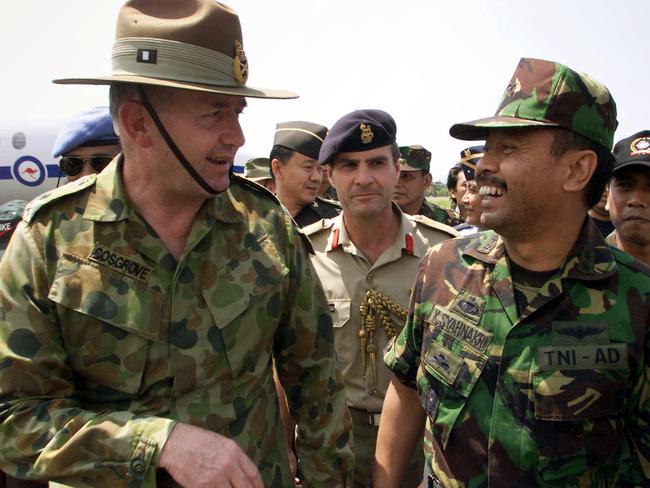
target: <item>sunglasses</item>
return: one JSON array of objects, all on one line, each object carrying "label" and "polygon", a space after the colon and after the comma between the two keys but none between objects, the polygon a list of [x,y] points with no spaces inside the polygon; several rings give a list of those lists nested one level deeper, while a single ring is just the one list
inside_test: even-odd
[{"label": "sunglasses", "polygon": [[92,167],[94,171],[98,173],[104,169],[112,160],[114,156],[106,155],[98,155],[90,158],[70,157],[62,157],[59,162],[59,166],[62,172],[67,176],[77,176],[82,170],[85,163],[89,163]]}]

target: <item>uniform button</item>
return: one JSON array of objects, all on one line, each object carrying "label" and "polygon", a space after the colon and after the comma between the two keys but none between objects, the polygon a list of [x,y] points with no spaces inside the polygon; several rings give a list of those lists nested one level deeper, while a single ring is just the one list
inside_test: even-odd
[{"label": "uniform button", "polygon": [[144,460],[140,459],[136,459],[132,461],[131,466],[134,472],[140,474],[144,473],[145,471],[145,464]]},{"label": "uniform button", "polygon": [[372,273],[371,273],[367,275],[366,279],[368,283],[371,283],[373,279],[373,277]]}]

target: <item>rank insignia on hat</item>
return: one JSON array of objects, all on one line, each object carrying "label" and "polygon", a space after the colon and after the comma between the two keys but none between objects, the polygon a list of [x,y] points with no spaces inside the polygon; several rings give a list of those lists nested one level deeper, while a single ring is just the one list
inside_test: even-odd
[{"label": "rank insignia on hat", "polygon": [[361,139],[363,143],[363,144],[367,144],[371,143],[374,137],[374,134],[371,126],[361,123],[359,127],[361,131]]},{"label": "rank insignia on hat", "polygon": [[137,49],[136,60],[138,63],[153,64],[157,64],[157,49]]},{"label": "rank insignia on hat", "polygon": [[646,137],[639,137],[641,138],[634,139],[630,145],[630,156],[643,155],[650,155],[650,138]]},{"label": "rank insignia on hat", "polygon": [[507,87],[505,91],[505,96],[511,97],[513,96],[520,91],[521,91],[521,84],[518,78],[515,78]]},{"label": "rank insignia on hat", "polygon": [[245,84],[247,80],[248,76],[248,65],[246,56],[244,51],[243,46],[238,40],[235,40],[235,55],[233,61],[233,75],[236,81],[241,84]]},{"label": "rank insignia on hat", "polygon": [[471,158],[472,154],[469,148],[468,148],[464,150],[464,154],[463,157],[468,159]]}]

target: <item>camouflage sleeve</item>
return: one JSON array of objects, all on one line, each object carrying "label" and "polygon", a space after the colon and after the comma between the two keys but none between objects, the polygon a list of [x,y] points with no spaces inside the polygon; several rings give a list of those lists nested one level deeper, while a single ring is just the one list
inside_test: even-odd
[{"label": "camouflage sleeve", "polygon": [[174,425],[172,420],[154,417],[136,417],[128,411],[90,411],[82,409],[76,396],[74,375],[67,362],[67,355],[60,336],[60,328],[55,306],[48,300],[49,280],[42,249],[48,248],[37,244],[31,229],[20,223],[0,263],[0,467],[15,477],[36,479],[53,479],[79,486],[99,486],[102,474],[116,476],[134,484],[145,486],[155,484],[155,471],[161,450]]},{"label": "camouflage sleeve", "polygon": [[650,317],[647,318],[645,332],[645,338],[644,359],[641,373],[634,386],[631,397],[628,401],[628,418],[626,419],[628,436],[630,440],[631,448],[629,467],[622,469],[619,482],[621,486],[646,486],[650,477],[650,336],[647,332],[650,328]]},{"label": "camouflage sleeve", "polygon": [[274,351],[278,375],[285,389],[290,410],[297,423],[297,447],[304,487],[343,487],[352,486],[354,460],[352,451],[351,422],[347,407],[344,385],[335,356],[332,322],[323,290],[310,261],[305,245],[290,221],[286,221],[294,241],[290,246],[293,252],[289,258],[290,274],[281,324],[274,341]]},{"label": "camouflage sleeve", "polygon": [[384,361],[401,383],[413,389],[417,389],[417,372],[420,361],[420,354],[422,343],[422,328],[426,326],[426,315],[421,313],[422,292],[426,276],[426,271],[430,264],[431,258],[439,247],[439,245],[430,250],[421,261],[411,295],[407,321],[400,334],[395,337],[387,346],[384,356]]}]

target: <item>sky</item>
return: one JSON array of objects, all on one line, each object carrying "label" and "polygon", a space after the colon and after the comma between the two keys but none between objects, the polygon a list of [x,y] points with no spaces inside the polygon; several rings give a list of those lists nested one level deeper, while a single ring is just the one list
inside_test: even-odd
[{"label": "sky", "polygon": [[[433,153],[431,168],[434,180],[445,181],[448,170],[458,159],[463,148],[473,144],[452,139],[447,131],[452,124],[492,115],[521,56],[554,60],[589,74],[608,86],[617,103],[619,124],[616,141],[650,126],[648,120],[650,97],[644,92],[650,81],[650,64],[647,60],[647,0],[548,0],[541,2],[502,0],[404,0],[400,2],[381,0],[233,0],[226,2],[238,12],[242,24],[244,47],[249,63],[248,86],[289,89],[301,95],[297,100],[251,100],[241,120],[247,142],[235,158],[239,164],[251,157],[268,156],[277,121],[306,120],[330,126],[339,118],[354,109],[377,108],[389,112],[397,121],[399,145],[421,144]],[[107,104],[107,87],[55,85],[50,82],[55,78],[110,74],[110,57],[120,0],[23,0],[4,4],[0,28],[2,75],[0,82],[0,127],[63,122],[90,106]]]}]

